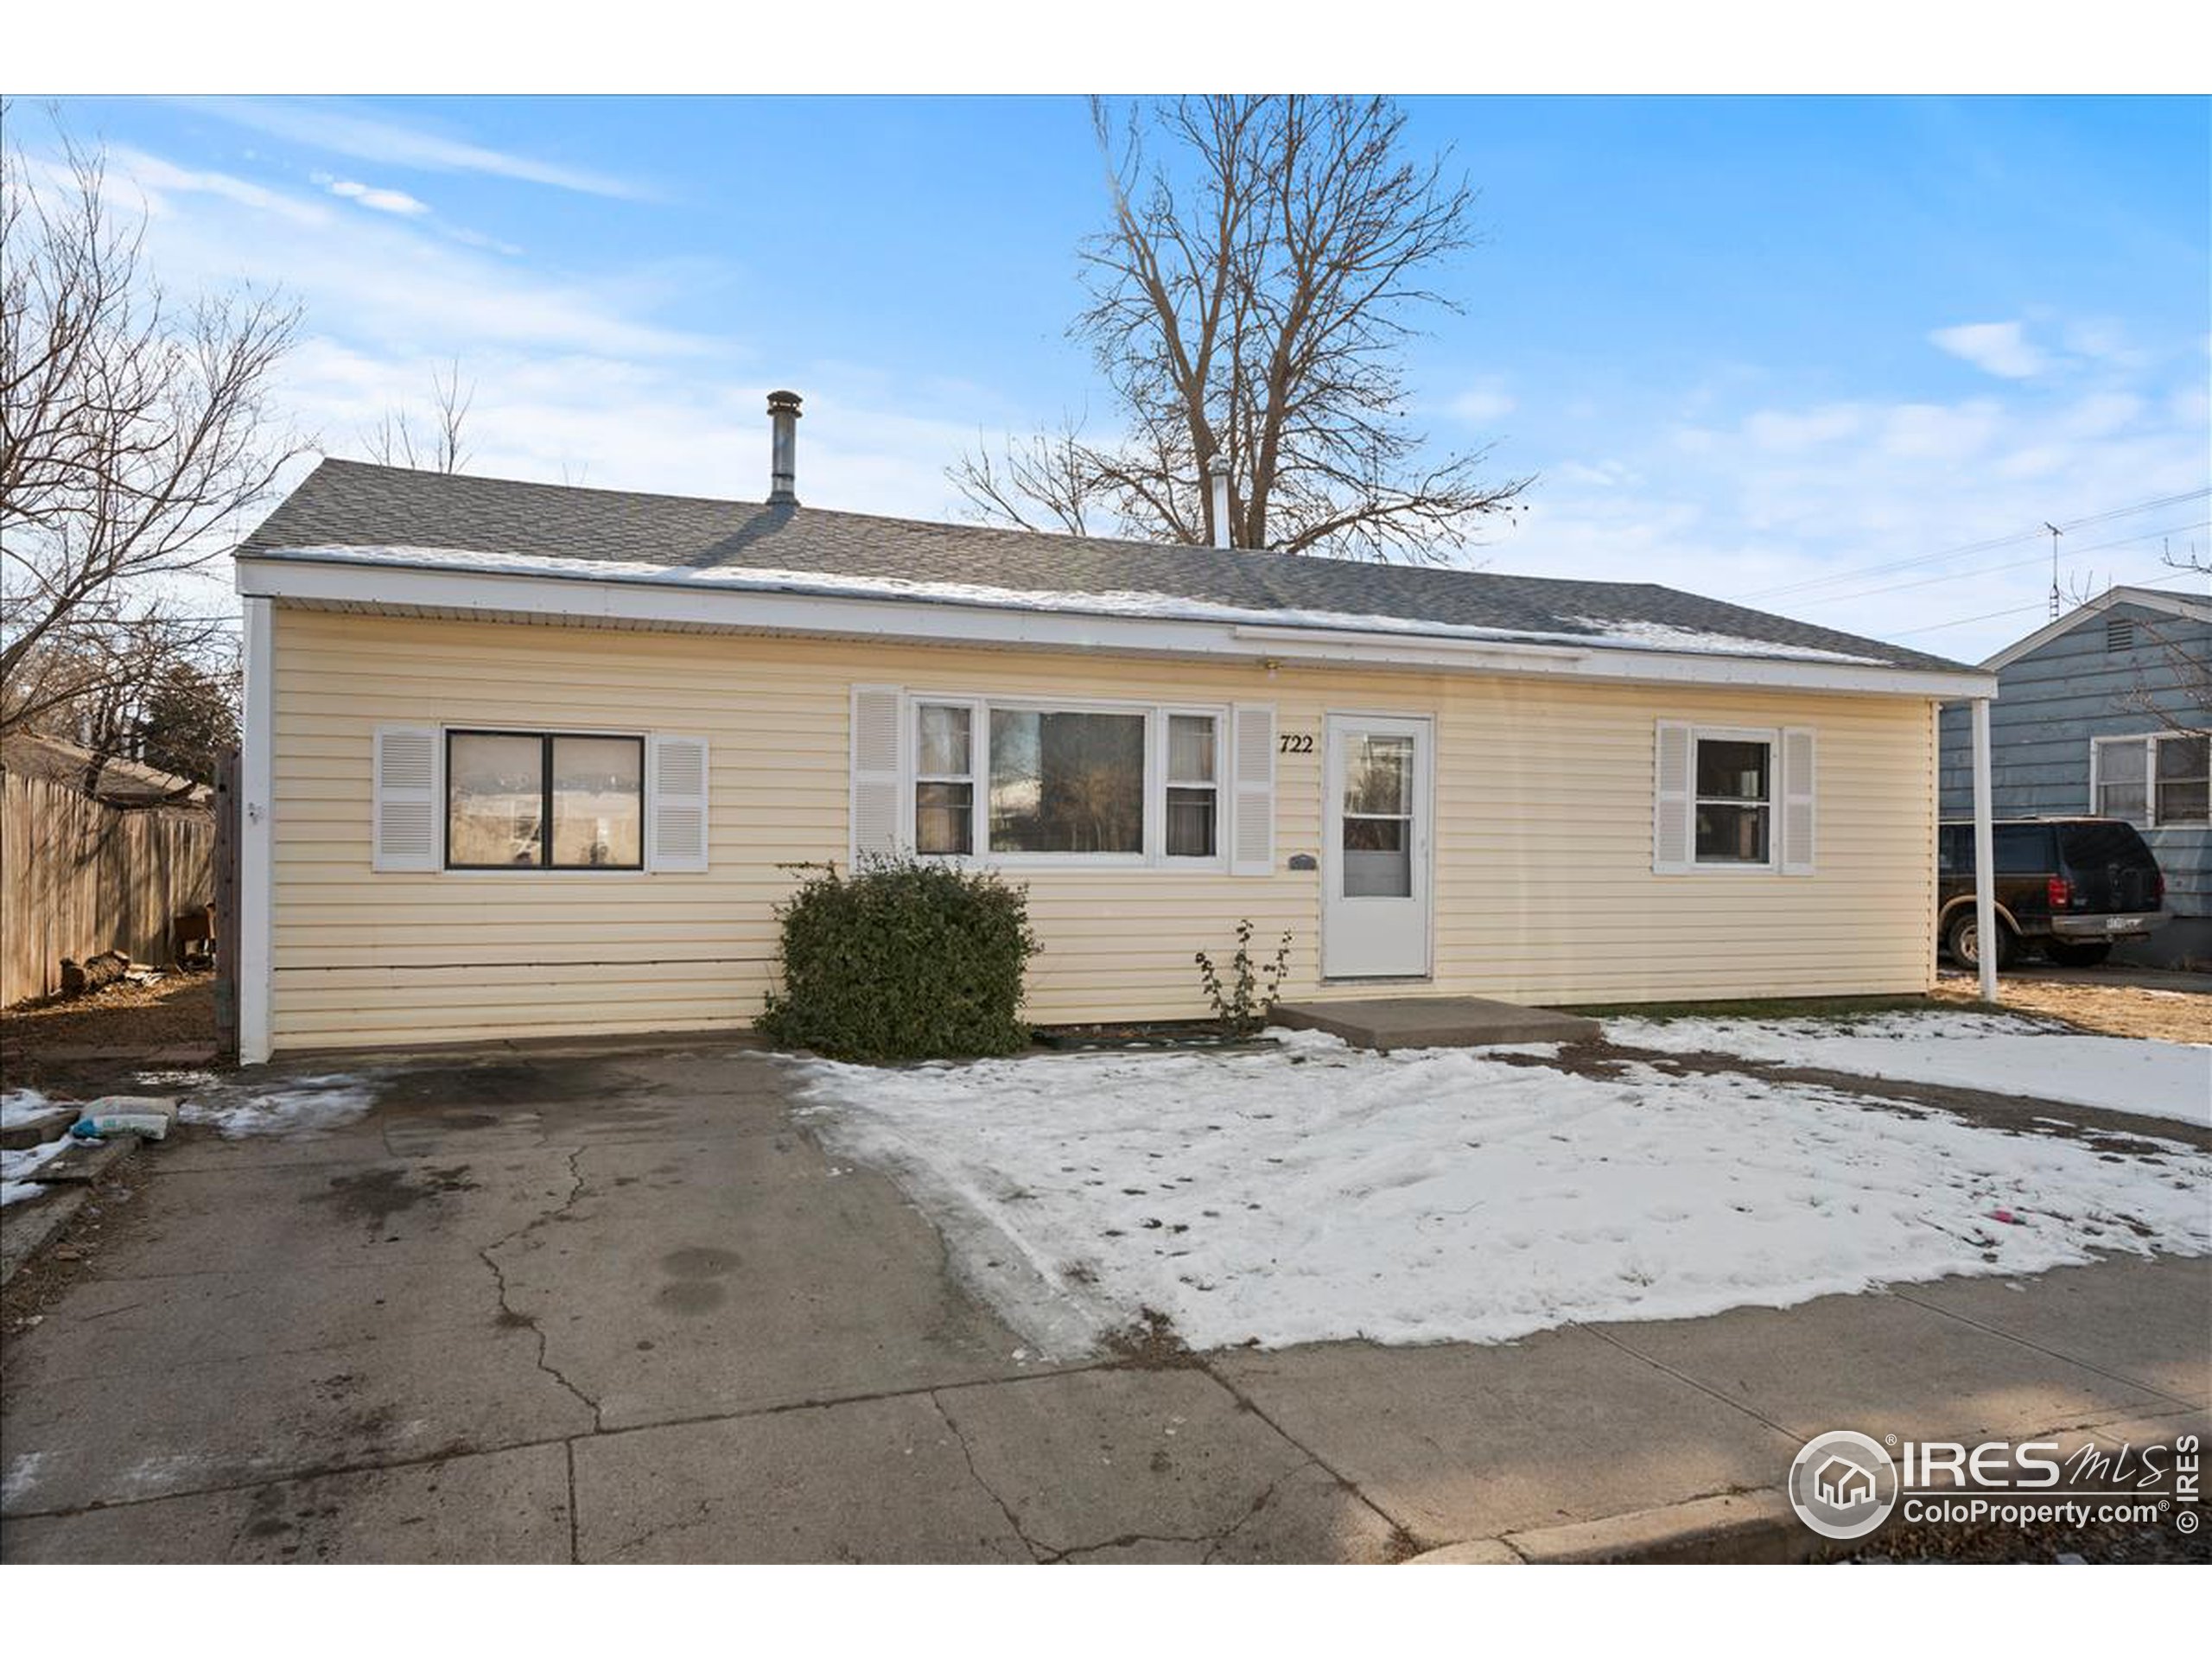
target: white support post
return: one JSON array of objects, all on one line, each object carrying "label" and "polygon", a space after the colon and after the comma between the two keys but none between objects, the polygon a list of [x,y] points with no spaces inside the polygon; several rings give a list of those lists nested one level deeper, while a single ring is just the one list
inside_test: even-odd
[{"label": "white support post", "polygon": [[1980,1000],[1993,1004],[1998,995],[1997,948],[1999,937],[1993,893],[1993,839],[1991,771],[1990,699],[1980,696],[1972,700],[1972,753],[1976,920]]},{"label": "white support post", "polygon": [[273,810],[273,601],[248,596],[243,600],[245,704],[240,772],[238,1000],[239,1060],[246,1065],[267,1062],[271,1052],[271,823]]}]

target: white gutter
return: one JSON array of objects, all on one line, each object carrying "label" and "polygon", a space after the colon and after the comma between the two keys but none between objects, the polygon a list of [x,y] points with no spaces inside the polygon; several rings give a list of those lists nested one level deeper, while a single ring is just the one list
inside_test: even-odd
[{"label": "white gutter", "polygon": [[402,613],[440,613],[567,624],[768,632],[1354,666],[1730,685],[1955,699],[1995,696],[1994,677],[1972,671],[1947,671],[1627,645],[1581,646],[1446,633],[1382,632],[1170,616],[1122,615],[928,599],[808,593],[704,582],[690,576],[574,576],[258,553],[238,557],[238,589],[246,596],[325,605],[359,605]]}]

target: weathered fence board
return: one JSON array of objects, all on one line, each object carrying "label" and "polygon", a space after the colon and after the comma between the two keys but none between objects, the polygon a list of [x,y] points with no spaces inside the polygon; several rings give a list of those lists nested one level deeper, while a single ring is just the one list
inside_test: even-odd
[{"label": "weathered fence board", "polygon": [[60,959],[116,949],[138,962],[164,965],[172,960],[171,927],[177,912],[211,901],[213,823],[209,818],[158,810],[120,810],[63,785],[14,772],[0,772],[0,1007],[58,990]]}]

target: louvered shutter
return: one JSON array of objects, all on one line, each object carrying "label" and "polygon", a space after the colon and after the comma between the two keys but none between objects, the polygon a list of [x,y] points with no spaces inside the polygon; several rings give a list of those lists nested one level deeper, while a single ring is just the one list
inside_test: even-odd
[{"label": "louvered shutter", "polygon": [[1240,704],[1234,707],[1231,764],[1232,779],[1231,874],[1239,876],[1267,876],[1274,870],[1275,768],[1276,746],[1273,704]]},{"label": "louvered shutter", "polygon": [[1657,874],[1681,874],[1691,869],[1691,794],[1693,767],[1693,728],[1686,723],[1663,721],[1657,722],[1655,769],[1653,869]]},{"label": "louvered shutter", "polygon": [[1780,867],[1784,875],[1811,875],[1815,868],[1816,760],[1815,732],[1809,728],[1786,728],[1782,735],[1782,793]]},{"label": "louvered shutter", "polygon": [[852,693],[850,726],[850,851],[855,862],[868,855],[893,856],[908,840],[901,823],[904,798],[903,699],[899,687],[855,686]]},{"label": "louvered shutter", "polygon": [[649,740],[646,800],[649,867],[657,873],[703,872],[709,867],[709,747],[704,738],[657,734]]},{"label": "louvered shutter", "polygon": [[433,872],[440,867],[439,808],[440,734],[435,728],[380,726],[374,732],[372,773],[372,869],[382,872]]}]

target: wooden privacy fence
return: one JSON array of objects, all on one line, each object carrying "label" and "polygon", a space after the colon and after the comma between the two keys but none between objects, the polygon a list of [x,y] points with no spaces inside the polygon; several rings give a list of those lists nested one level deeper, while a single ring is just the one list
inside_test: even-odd
[{"label": "wooden privacy fence", "polygon": [[171,927],[176,913],[212,900],[215,826],[212,817],[167,809],[118,810],[61,785],[8,771],[0,774],[0,1007],[59,990],[60,960],[117,949],[138,962],[165,965],[172,960]]}]

